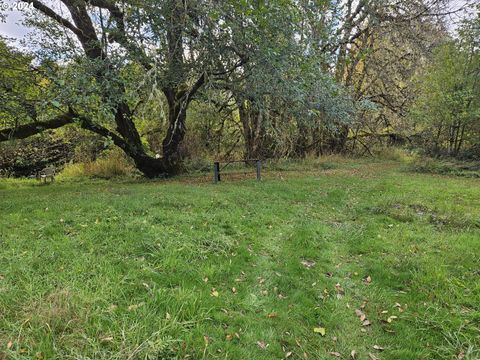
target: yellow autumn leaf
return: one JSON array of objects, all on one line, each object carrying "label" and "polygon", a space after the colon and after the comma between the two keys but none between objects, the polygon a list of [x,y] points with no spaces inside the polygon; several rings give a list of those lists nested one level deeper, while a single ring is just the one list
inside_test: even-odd
[{"label": "yellow autumn leaf", "polygon": [[326,332],[326,329],[322,327],[316,327],[315,329],[314,327],[314,332],[320,334],[321,336],[325,336]]},{"label": "yellow autumn leaf", "polygon": [[397,316],[390,316],[387,320],[388,323],[392,323],[393,320],[397,319]]}]

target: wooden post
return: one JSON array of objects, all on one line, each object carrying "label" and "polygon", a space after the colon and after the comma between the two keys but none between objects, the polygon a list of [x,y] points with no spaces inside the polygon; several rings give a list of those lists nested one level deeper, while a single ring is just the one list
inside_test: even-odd
[{"label": "wooden post", "polygon": [[214,183],[216,183],[220,181],[220,163],[218,162],[214,162]]},{"label": "wooden post", "polygon": [[260,181],[261,179],[261,160],[256,160],[256,173],[257,181]]}]

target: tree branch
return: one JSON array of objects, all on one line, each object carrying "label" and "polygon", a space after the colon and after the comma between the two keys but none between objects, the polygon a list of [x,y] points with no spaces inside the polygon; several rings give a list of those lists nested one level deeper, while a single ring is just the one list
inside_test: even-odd
[{"label": "tree branch", "polygon": [[43,122],[35,122],[19,126],[12,128],[0,130],[0,142],[6,141],[12,139],[23,139],[41,132],[48,129],[54,129],[59,128],[66,125],[74,122],[75,118],[75,114],[72,112],[68,112],[63,114],[62,114],[51,120]]},{"label": "tree branch", "polygon": [[71,109],[66,113],[62,114],[48,121],[42,122],[35,122],[11,128],[0,130],[0,142],[1,142],[13,139],[23,139],[42,132],[48,129],[54,129],[59,128],[77,121],[82,128],[88,130],[106,138],[110,138],[115,144],[124,150],[131,151],[131,147],[125,140],[115,133],[102,126],[95,124],[84,116],[78,114]]},{"label": "tree branch", "polygon": [[54,20],[58,23],[69,29],[79,37],[83,36],[82,31],[69,21],[58,14],[53,10],[49,7],[44,4],[40,1],[36,0],[20,0],[26,3],[31,4],[38,10],[48,17]]}]

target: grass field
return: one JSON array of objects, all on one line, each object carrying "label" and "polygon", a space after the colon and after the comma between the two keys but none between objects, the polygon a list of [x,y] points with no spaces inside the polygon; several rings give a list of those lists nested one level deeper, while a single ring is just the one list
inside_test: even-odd
[{"label": "grass field", "polygon": [[0,359],[170,359],[174,358],[263,359],[349,359],[353,350],[357,359],[480,359],[480,180],[476,179],[406,173],[394,162],[360,162],[346,161],[300,174],[293,172],[267,172],[261,184],[247,178],[215,185],[205,181],[131,182],[58,182],[44,187],[28,183],[0,182]]}]

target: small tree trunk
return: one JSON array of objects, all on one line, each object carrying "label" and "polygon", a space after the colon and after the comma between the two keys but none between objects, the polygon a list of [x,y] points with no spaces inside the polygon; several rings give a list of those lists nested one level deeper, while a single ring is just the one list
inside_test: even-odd
[{"label": "small tree trunk", "polygon": [[449,130],[449,142],[448,153],[449,155],[453,155],[454,151],[454,147],[455,131],[455,127],[454,125],[450,125]]},{"label": "small tree trunk", "polygon": [[306,126],[299,122],[297,122],[298,132],[298,136],[295,145],[295,154],[300,158],[305,158],[307,153],[308,147],[308,142],[307,138],[308,130]]},{"label": "small tree trunk", "polygon": [[461,131],[459,140],[457,146],[456,152],[457,156],[459,154],[462,147],[464,141],[465,129],[466,125],[464,123],[461,128]]},{"label": "small tree trunk", "polygon": [[253,125],[251,120],[251,116],[252,116],[251,112],[247,107],[244,101],[238,102],[239,116],[242,126],[242,131],[244,139],[244,155],[245,159],[249,159],[255,156],[255,143]]}]

